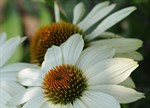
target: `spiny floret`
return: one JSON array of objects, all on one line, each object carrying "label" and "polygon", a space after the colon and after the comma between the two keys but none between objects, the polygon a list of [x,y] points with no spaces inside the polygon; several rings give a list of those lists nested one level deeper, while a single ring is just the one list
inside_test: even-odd
[{"label": "spiny floret", "polygon": [[72,103],[73,105],[73,101],[81,96],[84,90],[88,88],[87,87],[86,79],[82,73],[82,71],[81,70],[76,68],[76,67],[72,65],[68,65],[62,64],[64,65],[57,66],[53,69],[48,72],[45,76],[44,80],[43,81],[43,87],[45,96],[47,100],[53,102],[55,104],[62,104],[66,105],[68,103]]},{"label": "spiny floret", "polygon": [[83,34],[82,30],[80,30],[78,26],[71,24],[73,23],[62,22],[58,22],[60,23],[53,23],[43,27],[38,30],[33,37],[31,41],[30,51],[31,55],[31,62],[33,63],[37,63],[41,64],[43,62],[45,53],[46,53],[47,49],[51,47],[53,45],[59,46],[59,45],[63,43],[72,35],[77,33],[82,34]]}]

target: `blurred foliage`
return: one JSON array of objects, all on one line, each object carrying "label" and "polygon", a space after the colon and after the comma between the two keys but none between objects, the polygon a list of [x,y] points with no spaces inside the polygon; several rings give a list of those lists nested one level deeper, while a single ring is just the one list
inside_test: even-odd
[{"label": "blurred foliage", "polygon": [[[13,36],[21,35],[22,36],[27,36],[28,40],[24,43],[24,45],[19,47],[15,54],[12,58],[11,62],[19,61],[30,62],[29,49],[29,43],[31,38],[36,30],[41,26],[51,23],[54,19],[53,3],[52,0],[1,0],[0,3],[0,32],[6,32],[9,38]],[[125,19],[108,30],[126,37],[133,38],[137,38],[142,40],[143,42],[143,47],[138,50],[143,54],[144,58],[144,60],[139,62],[139,66],[137,70],[131,75],[134,80],[137,87],[137,90],[146,94],[146,98],[130,104],[126,105],[122,105],[122,108],[150,108],[150,78],[149,80],[150,74],[150,0],[110,0],[111,3],[115,3],[118,5],[117,6],[114,11],[130,6],[136,6],[137,8],[138,9]],[[57,0],[62,9],[62,12],[67,13],[67,16],[62,16],[64,17],[69,21],[73,20],[72,19],[73,13],[73,7],[78,3],[82,1],[85,5],[86,9],[86,14],[98,3],[107,0]]]},{"label": "blurred foliage", "polygon": [[9,63],[20,61],[24,60],[25,61],[29,62],[29,43],[30,39],[34,33],[38,28],[39,27],[43,26],[52,22],[52,16],[49,8],[42,2],[36,2],[29,0],[1,0],[0,3],[0,33],[2,32],[6,32],[7,34],[7,38],[10,38],[16,36],[28,36],[28,40],[24,45],[20,45],[16,52],[14,54],[8,62]]},{"label": "blurred foliage", "polygon": [[[22,30],[21,19],[19,14],[17,10],[16,9],[15,7],[14,9],[14,4],[13,4],[9,1],[7,4],[8,9],[7,7],[6,9],[7,13],[6,11],[5,16],[6,16],[2,24],[3,30],[7,33],[7,37],[8,39],[12,37],[13,36],[22,35]],[[23,50],[22,46],[19,46],[16,51],[8,62],[9,63],[19,61],[21,60],[23,52]]]}]

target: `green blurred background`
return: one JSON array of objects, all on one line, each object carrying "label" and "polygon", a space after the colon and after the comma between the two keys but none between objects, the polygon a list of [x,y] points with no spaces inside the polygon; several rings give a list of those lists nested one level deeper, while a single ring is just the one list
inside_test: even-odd
[{"label": "green blurred background", "polygon": [[[23,45],[18,48],[16,52],[13,56],[9,61],[9,63],[15,62],[17,61],[30,62],[29,50],[29,46],[30,40],[34,33],[38,28],[42,26],[50,23],[54,21],[54,17],[53,4],[51,0],[47,0],[48,2],[43,1],[45,0],[0,0],[0,33],[5,31],[7,33],[8,37],[8,38],[19,35],[22,36],[27,36],[28,38]],[[122,108],[150,108],[150,0],[110,0],[111,3],[116,3],[117,5],[114,11],[130,6],[136,6],[137,8],[138,9],[125,19],[119,23],[108,30],[109,31],[122,35],[125,37],[132,38],[137,38],[142,40],[143,42],[143,47],[138,50],[143,54],[144,58],[145,59],[139,62],[140,66],[133,72],[131,76],[135,82],[138,91],[143,92],[146,94],[146,98],[127,105],[122,105]],[[87,13],[98,3],[107,0],[58,0],[58,2],[67,15],[67,16],[62,15],[66,20],[71,21],[72,17],[73,8],[76,4],[80,2],[84,2],[86,9],[86,13]]]}]

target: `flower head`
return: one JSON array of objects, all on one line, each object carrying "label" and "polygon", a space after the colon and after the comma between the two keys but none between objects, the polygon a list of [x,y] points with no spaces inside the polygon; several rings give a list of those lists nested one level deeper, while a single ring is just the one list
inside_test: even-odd
[{"label": "flower head", "polygon": [[82,30],[80,30],[80,28],[75,25],[74,25],[71,23],[63,22],[59,22],[61,23],[54,23],[43,27],[38,30],[35,34],[32,39],[31,46],[31,61],[34,63],[40,63],[40,65],[43,61],[44,56],[48,48],[52,46],[52,45],[56,45],[58,46],[63,43],[71,36],[74,34],[78,33],[83,34]]},{"label": "flower head", "polygon": [[[61,21],[59,9],[57,5],[55,3],[55,10],[56,22],[41,28],[36,32],[32,39],[31,44],[31,60],[33,63],[37,63],[41,64],[44,60],[44,56],[48,48],[49,48],[53,45],[58,45],[58,46],[64,42],[71,36],[74,34],[78,33],[83,35],[84,42],[86,47],[92,46],[96,44],[103,45],[109,45],[115,48],[117,53],[116,56],[133,58],[133,59],[137,60],[141,60],[142,58],[141,54],[140,54],[134,50],[136,50],[140,47],[142,46],[142,41],[137,39],[127,39],[112,33],[106,32],[105,31],[126,17],[130,14],[135,10],[136,10],[136,7],[132,6],[132,7],[125,8],[114,13],[106,17],[115,7],[115,3],[110,5],[108,1],[97,4],[92,10],[91,10],[87,16],[83,18],[85,10],[84,5],[83,3],[80,3],[75,6],[73,12],[73,19],[72,23]],[[95,24],[101,20],[103,20],[101,19],[105,18],[93,31],[89,33],[89,28],[90,28]],[[102,38],[102,40],[101,40],[97,38]]]},{"label": "flower head", "polygon": [[129,103],[137,100],[145,96],[141,93],[137,92],[132,89],[117,84],[119,84],[128,78],[132,71],[138,66],[137,62],[133,61],[132,59],[120,58],[111,58],[115,55],[115,50],[109,47],[101,47],[97,45],[87,48],[83,51],[84,43],[81,35],[75,34],[69,38],[66,42],[59,46],[53,46],[47,50],[45,57],[44,55],[44,60],[41,67],[33,68],[28,68],[24,69],[18,73],[18,81],[22,84],[29,87],[26,91],[15,96],[7,103],[10,105],[17,105],[25,103],[23,107],[24,108],[66,108],[97,108],[100,106],[104,108],[118,108],[120,107],[119,103]]}]

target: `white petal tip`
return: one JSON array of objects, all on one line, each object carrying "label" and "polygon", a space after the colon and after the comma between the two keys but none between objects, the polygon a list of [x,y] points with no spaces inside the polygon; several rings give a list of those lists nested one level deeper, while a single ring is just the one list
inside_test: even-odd
[{"label": "white petal tip", "polygon": [[124,8],[126,9],[130,12],[128,13],[131,13],[137,9],[135,6],[131,6],[131,7]]},{"label": "white petal tip", "polygon": [[27,38],[28,37],[23,37],[21,40],[21,42],[25,41]]},{"label": "white petal tip", "polygon": [[110,3],[110,1],[105,1],[98,4],[104,4],[109,5]]},{"label": "white petal tip", "polygon": [[134,10],[138,9],[134,6],[131,7],[133,11]]}]

